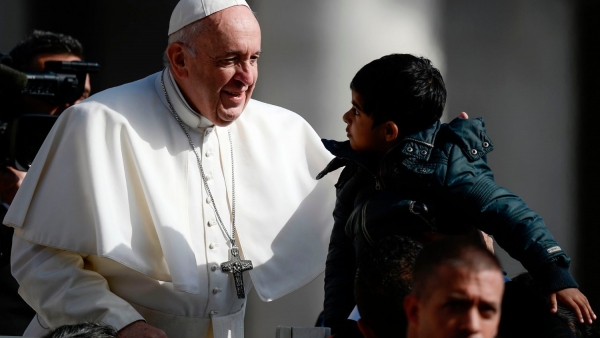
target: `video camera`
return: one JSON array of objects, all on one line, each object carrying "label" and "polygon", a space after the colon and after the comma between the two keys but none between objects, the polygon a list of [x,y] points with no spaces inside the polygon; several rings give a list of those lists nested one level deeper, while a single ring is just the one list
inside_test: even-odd
[{"label": "video camera", "polygon": [[27,171],[58,116],[43,114],[34,114],[24,111],[19,111],[19,101],[25,96],[34,97],[55,105],[75,102],[83,95],[87,73],[97,73],[100,67],[98,63],[71,61],[47,61],[43,73],[26,73],[20,72],[10,67],[12,61],[9,56],[0,53],[0,108],[0,151],[0,166],[11,166],[22,171]]}]

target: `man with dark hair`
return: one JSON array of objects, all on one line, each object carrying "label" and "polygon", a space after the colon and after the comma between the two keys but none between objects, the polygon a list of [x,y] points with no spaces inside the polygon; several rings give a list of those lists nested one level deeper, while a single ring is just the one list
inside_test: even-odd
[{"label": "man with dark hair", "polygon": [[424,248],[416,261],[413,274],[413,288],[411,294],[405,297],[404,308],[408,321],[407,338],[477,337],[491,338],[496,336],[500,319],[504,281],[500,264],[494,255],[482,245],[467,238],[448,237],[433,242]]},{"label": "man with dark hair", "polygon": [[[35,73],[44,71],[46,61],[83,61],[83,48],[80,42],[76,39],[67,35],[50,32],[36,30],[11,50],[9,54],[12,59],[12,68],[22,72],[28,72]],[[88,74],[83,93],[80,98],[73,102],[58,104],[34,97],[22,96],[20,102],[17,107],[20,113],[31,113],[48,114],[53,115],[62,113],[66,108],[85,99],[90,95],[91,88]]]},{"label": "man with dark hair", "polygon": [[361,317],[358,321],[358,326],[363,335],[367,338],[398,337],[404,337],[407,329],[407,322],[403,307],[404,297],[411,292],[412,274],[416,258],[422,249],[422,245],[408,237],[392,236],[381,240],[366,253],[359,264],[356,276],[354,290],[357,306]]}]

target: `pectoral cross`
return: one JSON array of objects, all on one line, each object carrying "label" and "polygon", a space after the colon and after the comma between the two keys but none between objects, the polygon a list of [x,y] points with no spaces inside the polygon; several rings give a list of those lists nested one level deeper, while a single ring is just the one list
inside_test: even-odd
[{"label": "pectoral cross", "polygon": [[242,272],[253,269],[252,261],[248,260],[241,260],[239,256],[239,252],[238,248],[234,246],[230,251],[232,256],[230,260],[221,264],[221,270],[224,272],[230,272],[233,276],[237,294],[238,299],[242,299],[245,298],[245,293],[243,281],[243,277]]}]

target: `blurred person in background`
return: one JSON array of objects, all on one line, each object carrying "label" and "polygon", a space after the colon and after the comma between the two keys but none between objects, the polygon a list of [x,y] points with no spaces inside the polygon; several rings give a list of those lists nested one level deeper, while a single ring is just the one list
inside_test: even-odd
[{"label": "blurred person in background", "polygon": [[64,325],[52,330],[52,331],[42,338],[118,338],[118,333],[116,329],[110,326],[100,323],[90,323],[86,322],[84,323],[69,325]]},{"label": "blurred person in background", "polygon": [[501,315],[501,307],[504,288],[504,280],[502,270],[497,259],[484,245],[469,238],[458,238],[450,236],[432,242],[425,247],[416,260],[413,273],[413,284],[411,293],[404,298],[404,309],[408,322],[407,338],[441,338],[468,337],[491,338],[496,336]]},{"label": "blurred person in background", "polygon": [[[48,61],[82,61],[84,56],[82,44],[76,39],[67,35],[44,31],[36,30],[8,53],[12,59],[12,68],[20,72],[33,73],[42,73],[45,69],[45,63]],[[43,99],[36,97],[25,95],[20,96],[16,109],[19,113],[59,115],[67,108],[72,105],[82,101],[90,95],[91,89],[90,80],[88,75],[85,82],[84,91],[79,99],[73,102],[59,103],[53,103]]]},{"label": "blurred person in background", "polygon": [[[12,66],[17,71],[29,73],[40,73],[44,71],[46,61],[83,61],[83,49],[81,43],[71,36],[50,32],[36,30],[11,50]],[[21,335],[36,313],[23,300],[18,294],[18,284],[10,272],[10,255],[12,244],[13,228],[0,225],[0,335]],[[17,95],[11,104],[4,105],[1,118],[6,129],[8,122],[19,115],[32,113],[39,114],[57,115],[73,104],[77,103],[88,97],[91,89],[88,74],[83,93],[75,102],[63,103],[55,103],[35,97],[26,95]],[[11,166],[1,166],[0,171],[0,218],[3,219],[17,192],[21,185],[26,173],[18,170]]]}]

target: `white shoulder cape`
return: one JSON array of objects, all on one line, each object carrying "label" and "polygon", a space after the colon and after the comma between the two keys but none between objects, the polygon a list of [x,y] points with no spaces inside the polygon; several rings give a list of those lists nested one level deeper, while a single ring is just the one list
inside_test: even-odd
[{"label": "white shoulder cape", "polygon": [[[16,234],[32,242],[46,246],[109,258],[158,280],[172,282],[177,290],[198,294],[206,281],[199,281],[198,266],[207,262],[197,262],[190,246],[190,227],[201,220],[188,220],[188,189],[201,189],[187,185],[188,141],[166,107],[164,97],[155,86],[157,73],[141,80],[102,92],[64,112],[46,139],[4,220],[5,224],[14,227]],[[276,299],[307,284],[324,270],[329,239],[333,223],[332,212],[335,203],[334,174],[317,182],[314,177],[333,158],[325,149],[313,129],[298,115],[282,108],[251,100],[240,118],[230,126],[235,157],[236,205],[236,221],[240,245],[246,259],[251,259],[256,267],[250,273],[260,298],[264,301]]]}]

